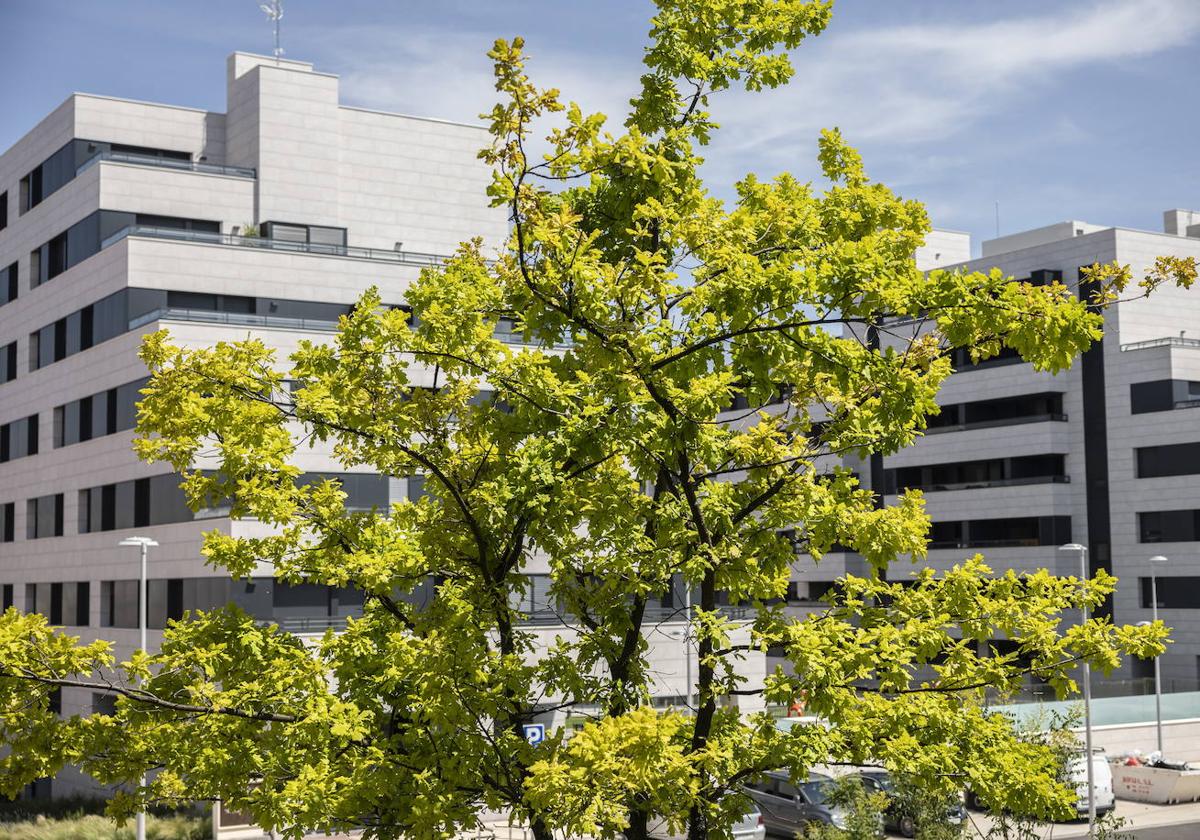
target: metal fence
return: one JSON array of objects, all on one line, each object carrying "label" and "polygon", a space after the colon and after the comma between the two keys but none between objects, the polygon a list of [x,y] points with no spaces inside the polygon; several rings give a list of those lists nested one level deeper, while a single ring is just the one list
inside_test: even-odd
[{"label": "metal fence", "polygon": [[254,179],[257,175],[254,168],[213,164],[200,161],[183,160],[140,154],[108,151],[100,153],[88,159],[77,168],[76,176],[96,164],[104,161],[201,173]]},{"label": "metal fence", "polygon": [[290,242],[277,239],[143,225],[130,225],[104,240],[101,247],[105,248],[127,237],[150,238],[248,248],[269,251],[299,253],[352,258],[422,266],[438,266],[446,264],[449,260],[448,256],[422,252],[380,249],[328,244]]}]

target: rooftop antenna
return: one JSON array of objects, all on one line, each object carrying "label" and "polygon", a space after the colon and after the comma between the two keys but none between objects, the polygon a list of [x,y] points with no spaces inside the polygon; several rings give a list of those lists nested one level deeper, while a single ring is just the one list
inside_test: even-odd
[{"label": "rooftop antenna", "polygon": [[269,20],[273,22],[274,32],[274,50],[273,52],[277,65],[284,52],[280,44],[280,22],[284,14],[283,5],[283,0],[269,0],[269,2],[260,4],[260,8],[267,16]]},{"label": "rooftop antenna", "polygon": [[999,238],[1000,234],[1000,203],[997,199],[995,202],[995,223],[996,237]]}]

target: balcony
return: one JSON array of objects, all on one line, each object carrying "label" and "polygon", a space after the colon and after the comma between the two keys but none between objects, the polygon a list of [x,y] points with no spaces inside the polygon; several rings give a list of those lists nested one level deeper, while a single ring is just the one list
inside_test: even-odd
[{"label": "balcony", "polygon": [[292,329],[302,331],[335,332],[339,324],[335,321],[295,318],[170,307],[165,307],[151,311],[129,321],[129,330],[135,330],[147,324],[160,320],[182,321],[262,328]]},{"label": "balcony", "polygon": [[[298,635],[319,634],[331,629],[337,632],[344,631],[347,623],[347,616],[313,616],[309,617],[295,617],[261,621],[262,624],[277,624],[284,631]],[[684,608],[647,608],[643,617],[643,631],[648,632],[659,624],[686,621]],[[573,621],[570,616],[562,615],[552,610],[540,610],[526,615],[520,625],[526,629],[540,627],[569,626]],[[747,607],[735,606],[722,606],[717,609],[727,618],[736,620],[753,618],[753,610]]]},{"label": "balcony", "polygon": [[299,253],[326,256],[342,257],[421,266],[440,266],[446,264],[450,258],[446,256],[420,252],[387,250],[359,247],[290,242],[282,240],[141,225],[132,225],[116,232],[101,243],[101,250],[128,237],[178,241],[199,244],[205,244],[249,248],[265,251]]},{"label": "balcony", "polygon": [[924,432],[924,436],[953,432],[1046,422],[1068,422],[1068,415],[1060,413],[1041,414],[952,424],[927,428]]},{"label": "balcony", "polygon": [[1123,352],[1140,350],[1161,347],[1175,347],[1200,348],[1200,339],[1177,336],[1170,336],[1121,345],[1119,349]]},{"label": "balcony", "polygon": [[257,172],[252,168],[212,164],[205,162],[174,159],[133,153],[106,151],[89,158],[76,169],[76,177],[99,162],[110,162],[208,174],[254,179]]},{"label": "balcony", "polygon": [[919,485],[911,484],[898,487],[899,492],[908,489],[916,489],[926,493],[931,492],[956,491],[974,489],[1058,483],[1070,483],[1070,475],[1049,475],[1028,477],[987,479],[947,483],[936,483],[925,485]]}]

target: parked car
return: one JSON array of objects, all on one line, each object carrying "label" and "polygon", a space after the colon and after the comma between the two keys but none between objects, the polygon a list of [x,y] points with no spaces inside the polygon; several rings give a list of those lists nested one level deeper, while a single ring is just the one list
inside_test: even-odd
[{"label": "parked car", "polygon": [[[1112,772],[1106,755],[1103,750],[1094,750],[1091,759],[1093,775],[1095,806],[1097,816],[1107,813],[1115,807],[1115,798]],[[1076,809],[1079,816],[1086,818],[1089,810],[1087,782],[1087,763],[1084,750],[1080,750],[1072,756],[1067,768],[1068,783],[1074,785],[1077,794]]]},{"label": "parked car", "polygon": [[759,804],[767,833],[784,836],[791,838],[812,824],[825,824],[845,829],[847,816],[845,809],[830,802],[835,783],[831,777],[819,774],[810,774],[807,780],[792,784],[786,772],[774,771],[764,775],[761,780],[746,786],[747,793]]},{"label": "parked car", "polygon": [[[1112,771],[1105,753],[1102,749],[1095,749],[1091,758],[1092,765],[1096,814],[1099,816],[1112,811],[1115,806]],[[1075,812],[1078,818],[1086,818],[1089,810],[1087,782],[1087,764],[1084,750],[1080,749],[1073,754],[1065,769],[1065,782],[1076,790]],[[980,809],[984,807],[972,791],[967,791],[967,803],[970,807]]]},{"label": "parked car", "polygon": [[[766,829],[761,811],[755,802],[751,800],[744,814],[732,827],[733,840],[765,840]],[[657,818],[651,820],[647,827],[649,836],[658,840],[685,840],[686,833],[672,833],[663,819]]]},{"label": "parked car", "polygon": [[[916,836],[917,828],[917,816],[910,801],[898,793],[894,780],[886,770],[872,768],[862,770],[859,775],[869,791],[880,791],[888,797],[888,806],[884,815],[885,828],[895,830],[905,837],[911,838]],[[967,814],[962,799],[958,796],[947,798],[944,820],[947,825],[960,826],[966,822]]]},{"label": "parked car", "polygon": [[763,815],[757,803],[751,803],[742,819],[733,825],[732,832],[734,840],[765,840],[766,828]]}]

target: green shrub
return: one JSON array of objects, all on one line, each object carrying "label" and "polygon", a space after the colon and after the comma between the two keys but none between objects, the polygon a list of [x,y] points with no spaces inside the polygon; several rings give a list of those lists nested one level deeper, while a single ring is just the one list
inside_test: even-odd
[{"label": "green shrub", "polygon": [[[47,819],[5,824],[2,835],[9,840],[134,840],[134,826],[132,822],[118,829],[111,820],[96,814],[65,819]],[[208,819],[181,816],[161,817],[150,816],[147,821],[147,840],[206,840],[211,837],[211,825]]]}]

